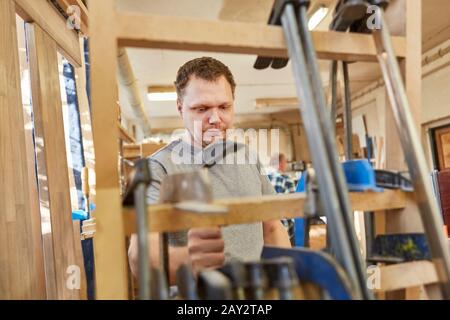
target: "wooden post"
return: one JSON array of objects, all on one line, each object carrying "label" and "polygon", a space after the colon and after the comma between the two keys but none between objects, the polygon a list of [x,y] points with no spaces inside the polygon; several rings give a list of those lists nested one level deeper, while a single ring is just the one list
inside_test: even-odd
[{"label": "wooden post", "polygon": [[45,299],[44,274],[41,266],[42,260],[42,252],[39,247],[41,243],[39,210],[37,204],[31,202],[37,200],[31,193],[37,194],[37,187],[33,183],[34,171],[30,172],[27,162],[26,138],[24,128],[24,122],[23,107],[21,99],[20,76],[15,7],[14,0],[1,0],[0,5],[0,137],[0,257],[0,299]]},{"label": "wooden post", "polygon": [[73,234],[72,214],[66,150],[65,144],[59,76],[57,52],[57,44],[50,36],[37,25],[33,24],[27,24],[27,31],[30,65],[36,140],[41,141],[44,149],[38,150],[38,169],[40,176],[46,176],[46,186],[40,185],[40,195],[47,194],[48,203],[43,205],[48,207],[50,214],[53,248],[55,264],[57,299],[79,299],[79,289],[72,287],[69,276],[74,272],[73,276],[78,276],[74,268],[83,268],[77,264]]},{"label": "wooden post", "polygon": [[128,294],[125,239],[123,226],[119,187],[118,162],[118,137],[117,116],[115,109],[118,100],[116,72],[117,64],[116,18],[114,0],[106,0],[102,1],[90,1],[90,46],[92,93],[92,124],[95,152],[96,194],[96,234],[94,239],[97,299],[126,299]]}]

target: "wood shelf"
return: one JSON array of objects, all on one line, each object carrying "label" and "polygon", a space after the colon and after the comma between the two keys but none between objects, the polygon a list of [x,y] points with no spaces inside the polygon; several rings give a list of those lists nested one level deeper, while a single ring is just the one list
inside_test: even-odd
[{"label": "wood shelf", "polygon": [[[148,221],[150,221],[149,231],[154,232],[170,232],[184,230],[195,227],[223,226],[228,225],[250,223],[287,218],[303,217],[303,209],[306,195],[303,193],[295,193],[296,194],[261,196],[263,197],[255,197],[224,199],[215,201],[212,203],[220,206],[224,206],[228,208],[228,213],[224,214],[201,214],[184,211],[175,208],[170,204],[160,204],[148,206]],[[350,193],[350,200],[354,211],[377,211],[391,209],[400,209],[405,208],[408,198],[411,194],[396,190],[386,190],[383,192],[354,192]],[[134,234],[136,224],[134,208],[123,208],[124,222],[124,227],[126,235]]]},{"label": "wood shelf", "polygon": [[408,262],[385,266],[381,266],[379,275],[380,279],[380,288],[375,288],[375,291],[383,292],[392,291],[437,283],[439,280],[434,263],[430,261],[425,260],[419,261]]}]

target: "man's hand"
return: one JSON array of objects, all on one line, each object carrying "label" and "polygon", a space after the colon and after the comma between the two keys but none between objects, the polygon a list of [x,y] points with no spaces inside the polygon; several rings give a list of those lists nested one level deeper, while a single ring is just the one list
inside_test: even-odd
[{"label": "man's hand", "polygon": [[188,233],[188,252],[194,274],[197,275],[202,269],[211,269],[221,267],[224,263],[225,258],[224,251],[224,240],[223,240],[220,228],[216,227],[217,228],[204,228],[190,229]]}]

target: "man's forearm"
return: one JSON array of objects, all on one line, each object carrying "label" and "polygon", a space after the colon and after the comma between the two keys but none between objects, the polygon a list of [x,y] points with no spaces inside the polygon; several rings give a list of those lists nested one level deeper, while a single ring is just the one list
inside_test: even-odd
[{"label": "man's forearm", "polygon": [[[181,264],[185,263],[189,261],[189,256],[187,247],[169,247],[169,263],[170,285],[174,285],[176,281],[176,272]],[[153,267],[160,267],[159,240],[159,234],[153,234],[149,234],[149,256],[150,262]],[[130,268],[134,276],[138,278],[138,257],[137,236],[133,235],[130,241],[130,247],[128,252],[130,263]]]},{"label": "man's forearm", "polygon": [[271,221],[267,221],[263,222],[263,226],[264,244],[267,245],[273,246],[290,248],[291,246],[288,233],[281,221],[277,220],[273,220]]}]

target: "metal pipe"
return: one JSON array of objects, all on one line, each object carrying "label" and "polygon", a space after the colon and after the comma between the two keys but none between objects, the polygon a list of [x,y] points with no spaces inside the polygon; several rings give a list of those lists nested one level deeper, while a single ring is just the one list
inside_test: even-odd
[{"label": "metal pipe", "polygon": [[137,82],[135,77],[125,48],[118,48],[118,78],[120,83],[124,87],[128,102],[143,130],[145,136],[150,135],[151,130],[150,123],[145,112],[144,106],[142,102]]},{"label": "metal pipe", "polygon": [[139,298],[142,300],[150,300],[150,271],[149,260],[148,237],[147,238],[148,230],[147,218],[146,197],[146,187],[145,183],[139,183],[134,191],[134,201],[136,213],[136,218],[138,242],[138,264],[139,286]]}]

